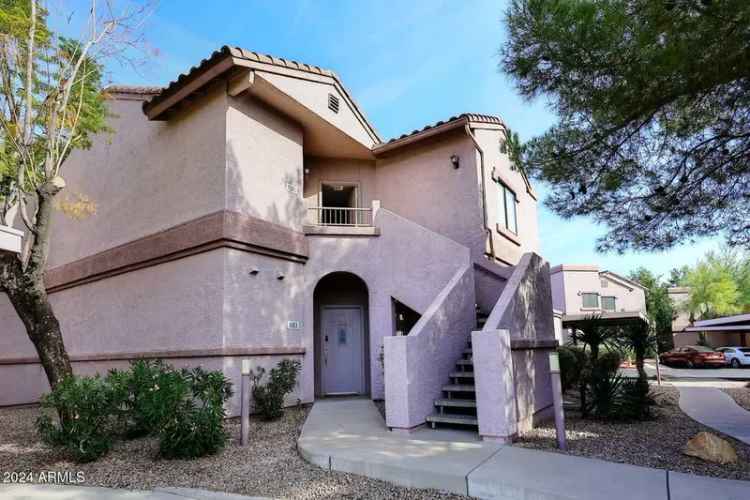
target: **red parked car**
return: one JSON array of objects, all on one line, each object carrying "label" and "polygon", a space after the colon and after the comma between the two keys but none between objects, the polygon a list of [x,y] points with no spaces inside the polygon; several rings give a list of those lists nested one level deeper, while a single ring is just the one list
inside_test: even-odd
[{"label": "red parked car", "polygon": [[666,365],[681,365],[688,368],[699,367],[724,367],[726,364],[724,354],[707,347],[701,346],[682,346],[660,355],[661,362]]}]

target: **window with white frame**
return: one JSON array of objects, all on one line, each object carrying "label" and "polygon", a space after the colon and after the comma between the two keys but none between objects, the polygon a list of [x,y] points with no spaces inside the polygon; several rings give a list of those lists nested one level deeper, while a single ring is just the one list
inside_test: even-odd
[{"label": "window with white frame", "polygon": [[497,223],[503,228],[515,234],[518,234],[517,215],[516,209],[517,199],[515,192],[513,191],[502,182],[498,182],[499,194],[498,192],[497,211]]},{"label": "window with white frame", "polygon": [[612,296],[601,296],[601,308],[605,311],[616,311],[616,297]]},{"label": "window with white frame", "polygon": [[599,293],[582,293],[582,308],[599,308]]}]

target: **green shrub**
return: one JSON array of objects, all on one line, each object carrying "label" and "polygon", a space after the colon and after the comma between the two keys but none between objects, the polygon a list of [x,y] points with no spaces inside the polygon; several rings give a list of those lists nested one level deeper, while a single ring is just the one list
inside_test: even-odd
[{"label": "green shrub", "polygon": [[601,352],[595,362],[594,370],[597,374],[611,376],[617,373],[622,362],[622,358],[619,352],[612,350]]},{"label": "green shrub", "polygon": [[[44,413],[36,420],[37,428],[43,441],[50,445],[63,448],[75,461],[81,463],[93,461],[105,454],[112,447],[113,419],[115,396],[109,383],[98,375],[93,377],[69,377],[56,386],[52,391],[41,398],[41,403]],[[57,416],[50,416],[50,410],[54,410]]]},{"label": "green shrub", "polygon": [[223,449],[228,439],[228,435],[224,427],[225,412],[224,403],[232,396],[231,384],[221,372],[208,372],[200,368],[189,370],[182,370],[178,375],[182,382],[176,382],[169,385],[169,392],[161,395],[164,400],[163,408],[168,408],[169,412],[161,423],[159,430],[159,444],[160,454],[166,458],[193,458],[213,454]]},{"label": "green shrub", "polygon": [[[162,360],[137,360],[132,362],[129,369],[125,371],[111,370],[108,377],[119,403],[117,408],[121,431],[126,438],[130,439],[156,433],[160,424],[171,410],[171,401],[168,395],[179,389],[172,388],[173,384],[181,384],[182,380],[177,372]],[[167,393],[167,397],[162,396]]]},{"label": "green shrub", "polygon": [[265,374],[265,368],[259,367],[252,375],[252,379],[253,387],[252,392],[256,410],[263,419],[270,420],[278,418],[283,415],[283,409],[284,397],[288,394],[292,392],[297,383],[297,379],[301,366],[300,361],[282,360],[277,366],[271,369],[269,373],[269,381],[265,384],[260,384]]},{"label": "green shrub", "polygon": [[567,346],[562,346],[557,349],[559,359],[562,391],[566,392],[579,384],[582,370],[585,360],[585,352],[579,348]]},{"label": "green shrub", "polygon": [[623,382],[620,392],[618,410],[619,418],[626,420],[646,420],[652,418],[651,407],[656,403],[650,394],[650,387],[648,381],[640,378],[638,379],[630,379]]},{"label": "green shrub", "polygon": [[37,427],[43,440],[48,444],[66,449],[77,462],[88,462],[96,459],[109,451],[115,436],[134,437],[148,435],[158,436],[161,455],[168,458],[190,458],[215,453],[224,447],[228,437],[224,427],[224,403],[232,396],[231,384],[220,371],[209,372],[199,368],[191,370],[176,370],[164,362],[139,360],[132,363],[129,369],[123,371],[113,370],[105,377],[70,377],[41,399],[43,408],[56,410],[60,418],[54,418],[46,412],[37,420]]}]

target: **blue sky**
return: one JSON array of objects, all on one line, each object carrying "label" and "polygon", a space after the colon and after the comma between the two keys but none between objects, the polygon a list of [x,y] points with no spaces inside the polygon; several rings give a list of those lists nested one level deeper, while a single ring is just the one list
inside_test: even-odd
[{"label": "blue sky", "polygon": [[[147,22],[146,37],[159,54],[137,73],[127,67],[111,66],[109,78],[115,83],[146,84],[165,84],[223,45],[228,44],[321,66],[337,72],[384,139],[463,112],[499,114],[524,140],[540,134],[555,121],[555,116],[540,102],[528,103],[519,98],[510,80],[498,70],[498,50],[505,36],[502,17],[506,2],[482,0],[449,1],[321,0],[282,1],[162,0]],[[662,253],[597,254],[594,247],[595,239],[606,231],[586,218],[562,220],[540,204],[540,232],[543,256],[552,263],[596,263],[615,272],[624,273],[642,265],[659,274],[667,274],[672,267],[694,263],[705,251],[718,247],[720,239],[702,240]],[[536,183],[543,199],[546,187]]]}]

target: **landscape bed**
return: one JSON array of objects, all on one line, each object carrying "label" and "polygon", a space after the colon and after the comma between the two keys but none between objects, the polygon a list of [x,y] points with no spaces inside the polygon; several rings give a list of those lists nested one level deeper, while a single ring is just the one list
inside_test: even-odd
[{"label": "landscape bed", "polygon": [[750,411],[750,388],[746,387],[740,388],[724,388],[723,390],[733,398],[737,404],[745,409],[745,410]]},{"label": "landscape bed", "polygon": [[227,425],[232,439],[225,449],[217,455],[191,460],[161,460],[155,457],[158,450],[158,439],[145,438],[128,441],[118,441],[107,455],[93,463],[75,464],[39,441],[34,423],[41,410],[36,407],[0,409],[0,471],[32,472],[36,474],[48,470],[82,472],[86,478],[82,486],[99,486],[132,489],[152,489],[158,487],[188,487],[248,495],[295,499],[345,498],[390,499],[429,499],[444,500],[466,498],[430,490],[408,489],[356,475],[326,471],[303,460],[296,451],[296,442],[310,407],[288,408],[279,420],[267,422],[251,418],[250,446],[239,447],[239,420],[231,419]]},{"label": "landscape bed", "polygon": [[[707,427],[691,419],[678,407],[679,393],[673,386],[663,385],[661,387],[653,386],[652,393],[657,404],[654,408],[654,419],[649,421],[616,423],[581,419],[575,411],[566,410],[566,434],[568,442],[568,454],[642,466],[728,479],[750,480],[750,446]],[[702,431],[711,432],[730,442],[737,452],[738,463],[722,465],[707,462],[683,454],[682,450],[689,439]],[[555,428],[551,421],[521,436],[514,446],[564,453],[556,448]]]}]

